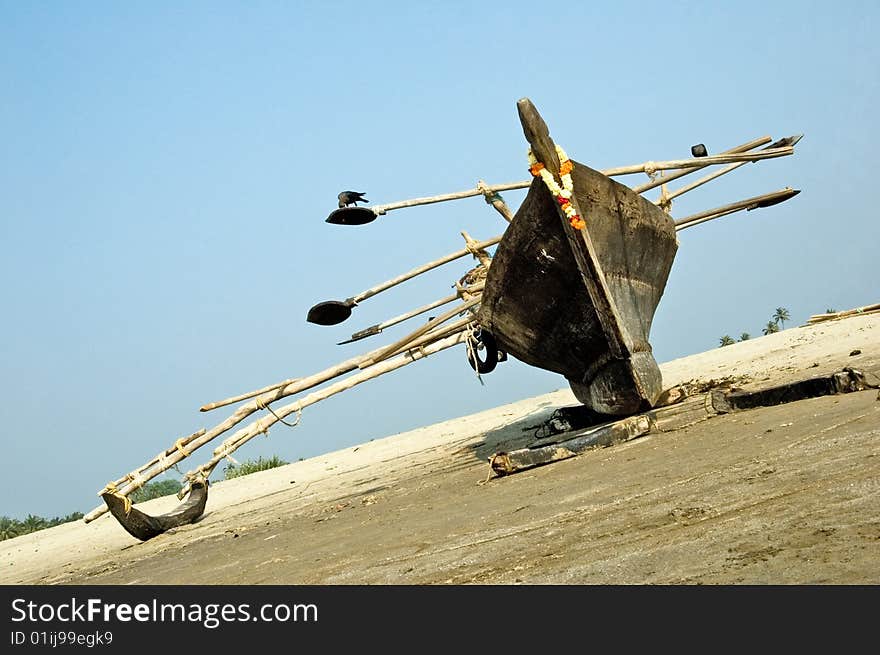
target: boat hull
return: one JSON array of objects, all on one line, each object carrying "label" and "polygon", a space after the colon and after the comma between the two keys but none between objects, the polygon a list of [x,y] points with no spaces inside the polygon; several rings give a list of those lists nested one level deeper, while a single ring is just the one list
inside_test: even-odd
[{"label": "boat hull", "polygon": [[596,258],[593,286],[610,294],[616,333],[622,335],[624,349],[615,348],[606,319],[603,323],[585,283],[585,269],[579,265],[557,205],[540,179],[535,180],[496,250],[488,274],[479,315],[480,325],[494,335],[500,348],[525,363],[564,375],[579,401],[603,414],[622,415],[652,406],[662,391],[662,378],[648,341],[653,317],[665,287],[678,246],[674,223],[660,208],[614,180],[576,161],[572,175],[575,198],[583,215]]}]

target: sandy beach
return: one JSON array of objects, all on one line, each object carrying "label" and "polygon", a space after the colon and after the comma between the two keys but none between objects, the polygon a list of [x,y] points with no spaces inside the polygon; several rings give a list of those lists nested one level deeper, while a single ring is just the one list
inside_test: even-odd
[{"label": "sandy beach", "polygon": [[[142,543],[131,536],[108,513],[88,524],[79,521],[0,542],[0,583],[7,584],[592,584],[875,584],[880,582],[880,400],[876,389],[816,398],[718,416],[689,427],[583,453],[577,457],[503,477],[492,476],[487,460],[493,453],[521,448],[533,441],[534,429],[559,408],[577,404],[568,388],[251,475],[212,484],[203,518]],[[729,378],[746,391],[850,368],[880,375],[880,313],[801,326],[661,364],[664,386]],[[173,496],[137,505],[150,515],[168,511],[179,503]]]}]

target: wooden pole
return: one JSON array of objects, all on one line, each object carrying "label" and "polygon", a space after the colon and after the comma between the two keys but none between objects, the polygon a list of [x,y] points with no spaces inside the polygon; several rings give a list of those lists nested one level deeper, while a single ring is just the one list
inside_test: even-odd
[{"label": "wooden pole", "polygon": [[[690,174],[704,168],[703,166],[685,169],[668,175],[662,175],[648,183],[634,187],[633,189],[637,194],[654,188],[660,185]],[[743,153],[770,142],[772,140],[770,136],[764,136],[722,152],[721,155]]]},{"label": "wooden pole", "polygon": [[685,224],[675,226],[676,231],[678,231],[692,227],[709,221],[714,220],[745,209],[743,206],[738,208],[730,209],[713,213],[711,213],[696,220],[691,221]]},{"label": "wooden pole", "polygon": [[778,203],[797,195],[800,191],[788,188],[778,191],[742,200],[731,204],[697,213],[675,221],[676,229],[681,229],[737,211],[744,209],[750,210]]},{"label": "wooden pole", "polygon": [[[669,201],[732,171],[751,162],[747,161],[732,164],[699,179],[674,191],[667,194],[665,198]],[[796,135],[779,140],[764,150],[768,150],[779,147],[786,146],[794,146],[801,139],[803,135]],[[667,182],[674,177],[670,176],[665,178],[664,182]],[[663,199],[663,197],[654,203],[660,205]]]},{"label": "wooden pole", "polygon": [[492,205],[508,222],[512,222],[513,218],[513,214],[508,206],[499,193],[490,189],[483,180],[479,180],[477,187],[484,196],[487,203]]},{"label": "wooden pole", "polygon": [[364,291],[348,300],[354,304],[358,303],[399,284],[440,266],[470,254],[476,255],[476,252],[497,244],[501,241],[502,235],[494,238],[479,242],[461,250],[456,251],[436,260],[427,263],[414,269]]},{"label": "wooden pole", "polygon": [[[197,449],[233,427],[258,410],[279,399],[313,387],[332,378],[357,369],[357,362],[384,349],[379,349],[358,358],[353,358],[319,373],[302,379],[285,387],[280,387],[260,395],[250,402],[240,407],[228,418],[210,430],[197,433],[187,443],[185,448],[172,447],[146,465],[138,469],[137,479],[127,476],[113,484],[118,495],[125,496],[190,455]],[[448,342],[452,339],[463,339],[465,323],[447,327],[440,333],[426,334],[408,346],[413,348],[424,347],[403,354],[411,359],[381,371],[393,370],[405,364],[438,351],[435,345],[441,341],[445,344],[439,350],[452,346],[461,341]],[[94,509],[84,517],[84,522],[88,523],[104,514],[108,508],[104,505]],[[360,382],[349,383],[349,377],[333,386],[341,391]],[[369,369],[366,373],[357,373],[356,376],[374,377]],[[98,492],[99,496],[110,488],[109,484]],[[449,336],[453,327],[460,331]],[[185,487],[178,495],[182,497],[185,493]],[[282,417],[287,414],[274,413]]]},{"label": "wooden pole", "polygon": [[377,214],[384,214],[388,211],[422,205],[466,198],[485,194],[486,192],[493,193],[502,191],[526,188],[531,184],[531,180],[505,184],[491,185],[486,185],[465,191],[426,197],[423,197],[376,206],[371,209]]},{"label": "wooden pole", "polygon": [[[694,168],[698,169],[710,165],[737,162],[748,162],[787,156],[793,154],[795,149],[791,146],[755,152],[747,152],[735,154],[719,155],[688,159],[656,162],[648,162],[641,164],[610,169],[601,172],[610,177],[638,173],[647,173],[659,170]],[[657,184],[667,183],[669,179],[660,179]]]},{"label": "wooden pole", "polygon": [[178,449],[185,449],[192,442],[206,433],[206,428],[200,430],[176,441],[174,446],[168,449],[164,450],[151,460],[144,465],[123,477],[112,482],[104,489],[113,488],[117,488],[121,485],[131,483],[132,491],[146,483],[146,479],[141,476],[152,466],[163,462]]},{"label": "wooden pole", "polygon": [[412,332],[398,341],[380,350],[380,352],[365,360],[358,367],[362,369],[373,365],[392,355],[408,345],[412,341],[447,321],[476,305],[481,301],[481,295],[460,304],[428,322],[423,326]]},{"label": "wooden pole", "polygon": [[200,407],[200,411],[204,412],[232,404],[239,401],[248,399],[261,394],[292,384],[301,380],[301,378],[290,379],[252,391],[222,400],[206,404]]},{"label": "wooden pole", "polygon": [[[634,188],[638,193],[710,165],[740,161],[746,162],[789,155],[793,152],[793,148],[780,148],[749,156],[746,151],[771,141],[771,137],[764,137],[714,156],[681,160],[651,161],[638,164],[601,170],[600,172],[610,177],[653,171],[676,169],[686,169],[654,184],[652,183],[644,188],[638,187]],[[453,193],[422,197],[375,206],[371,208],[375,214],[381,215],[393,210],[460,199],[482,195],[493,194],[503,191],[528,188],[533,183],[531,179],[505,184],[487,185],[480,180],[476,188]],[[499,211],[507,220],[511,220],[503,210],[496,206]],[[744,156],[734,157],[741,152]]]},{"label": "wooden pole", "polygon": [[410,341],[403,343],[387,355],[383,357],[383,361],[389,358],[411,350],[418,349],[454,333],[466,331],[476,323],[474,317],[465,317],[460,319],[442,327],[437,327],[426,333]]},{"label": "wooden pole", "polygon": [[874,313],[880,311],[880,304],[873,304],[848,310],[830,313],[811,315],[808,319],[808,323],[813,323],[844,318],[857,315]]},{"label": "wooden pole", "polygon": [[[357,385],[459,344],[466,340],[466,334],[460,332],[430,344],[421,349],[408,351],[395,358],[390,359],[310,394],[304,398],[277,409],[271,414],[259,419],[232,435],[216,448],[212,458],[197,469],[186,474],[188,480],[197,479],[201,476],[207,478],[219,462],[254,437],[267,432],[272,425],[291,414],[300,412],[307,407]],[[185,496],[188,484],[179,492]]]},{"label": "wooden pole", "polygon": [[[380,348],[358,357],[350,359],[306,378],[301,378],[287,386],[271,385],[272,391],[265,392],[246,405],[241,406],[227,419],[209,431],[203,429],[178,442],[142,467],[109,485],[100,491],[98,496],[111,486],[117,487],[116,491],[121,495],[125,496],[168,469],[217,436],[227,431],[258,410],[266,406],[271,402],[307,390],[331,379],[357,369],[363,359],[376,355],[385,348]],[[426,334],[404,345],[407,349],[420,347],[468,327],[472,319],[466,319],[443,328]],[[98,508],[97,513],[85,516],[86,523],[104,513],[105,509]],[[404,348],[398,348],[391,356],[403,352]]]},{"label": "wooden pole", "polygon": [[353,333],[350,339],[340,343],[348,343],[379,334],[386,328],[400,323],[431,310],[457,300],[460,296],[456,293],[437,300],[382,322]]},{"label": "wooden pole", "polygon": [[461,231],[460,233],[464,239],[469,250],[480,263],[483,266],[488,269],[491,263],[491,257],[485,249],[480,247],[479,243],[471,237],[467,231]]}]

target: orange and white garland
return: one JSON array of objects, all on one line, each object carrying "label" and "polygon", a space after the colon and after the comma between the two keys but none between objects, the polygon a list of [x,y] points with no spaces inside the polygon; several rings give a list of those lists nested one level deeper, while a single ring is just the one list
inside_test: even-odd
[{"label": "orange and white garland", "polygon": [[573,187],[571,175],[574,166],[560,145],[555,145],[556,151],[560,161],[560,177],[563,184],[561,189],[550,171],[546,169],[545,165],[537,160],[530,148],[528,154],[531,174],[536,177],[540,176],[568,218],[572,227],[576,229],[584,229],[586,225],[582,217],[576,213],[575,209],[571,202]]}]

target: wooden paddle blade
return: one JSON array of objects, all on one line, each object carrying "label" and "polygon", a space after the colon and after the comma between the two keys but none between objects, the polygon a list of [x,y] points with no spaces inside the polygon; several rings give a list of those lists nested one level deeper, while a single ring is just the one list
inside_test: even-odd
[{"label": "wooden paddle blade", "polygon": [[785,147],[793,147],[804,137],[803,133],[798,135],[794,135],[780,139],[772,143],[764,148],[764,150]]},{"label": "wooden paddle blade", "polygon": [[328,326],[338,324],[344,321],[350,317],[353,303],[349,301],[326,301],[317,304],[310,309],[307,316],[307,321],[315,324]]},{"label": "wooden paddle blade", "polygon": [[101,495],[112,514],[127,532],[141,541],[145,541],[158,535],[172,528],[195,522],[204,512],[208,494],[207,487],[207,481],[196,481],[191,484],[191,488],[187,500],[178,507],[174,511],[154,517],[130,506],[126,509],[126,501],[124,497],[108,492]]},{"label": "wooden paddle blade", "polygon": [[795,196],[800,193],[800,189],[790,189],[785,192],[773,197],[760,201],[753,206],[748,208],[749,211],[759,208],[763,208],[778,204],[787,200]]},{"label": "wooden paddle blade", "polygon": [[329,223],[341,225],[361,225],[369,223],[377,219],[377,215],[372,209],[364,207],[353,206],[338,209],[332,212],[325,221]]},{"label": "wooden paddle blade", "polygon": [[367,337],[376,335],[381,333],[382,329],[379,324],[378,324],[353,333],[350,339],[338,343],[337,345],[342,345],[354,342],[363,339]]}]

